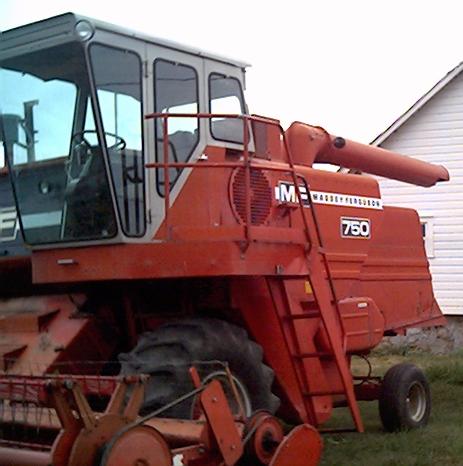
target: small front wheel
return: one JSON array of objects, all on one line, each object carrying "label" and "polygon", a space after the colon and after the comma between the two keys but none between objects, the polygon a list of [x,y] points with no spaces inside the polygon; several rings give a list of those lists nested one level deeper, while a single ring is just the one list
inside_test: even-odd
[{"label": "small front wheel", "polygon": [[431,409],[431,400],[429,384],[422,370],[410,363],[401,363],[390,368],[387,372],[383,379],[379,401],[379,407],[380,417],[385,430],[390,432],[423,427],[428,423]]}]

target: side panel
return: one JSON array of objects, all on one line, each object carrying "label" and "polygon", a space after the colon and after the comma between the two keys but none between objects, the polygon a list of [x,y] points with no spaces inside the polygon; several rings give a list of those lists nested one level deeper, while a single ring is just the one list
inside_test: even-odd
[{"label": "side panel", "polygon": [[[320,425],[330,418],[333,407],[333,397],[328,393],[311,396],[309,401],[306,392],[319,392],[335,390],[342,390],[342,385],[334,359],[305,358],[302,362],[298,355],[321,351],[318,335],[321,328],[321,318],[294,320],[294,337],[290,328],[289,316],[304,314],[306,306],[314,302],[312,293],[307,293],[306,284],[304,279],[256,278],[237,278],[231,280],[232,307],[239,308],[246,327],[253,339],[262,346],[266,363],[275,371],[275,389],[282,402],[280,412],[287,420],[308,422],[314,425]],[[300,370],[304,371],[305,375],[301,374]]]},{"label": "side panel", "polygon": [[384,215],[383,226],[371,248],[360,274],[360,282],[352,288],[354,296],[367,296],[372,297],[385,316],[385,330],[401,329],[403,327],[437,325],[446,323],[435,300],[432,287],[432,278],[429,271],[429,265],[426,257],[419,218],[415,210],[389,207],[384,209]]},{"label": "side panel", "polygon": [[282,400],[282,410],[287,418],[297,421],[301,420],[308,421],[303,399],[300,391],[289,348],[281,328],[275,304],[271,297],[267,281],[262,278],[232,279],[231,284],[232,306],[240,309],[247,328],[252,338],[263,347],[265,360],[275,372],[276,381],[279,388],[278,395]]},{"label": "side panel", "polygon": [[[353,297],[370,297],[385,316],[385,330],[399,330],[405,327],[433,325],[446,323],[435,300],[432,288],[432,280],[426,255],[419,218],[415,210],[382,206],[378,183],[372,177],[322,172],[318,170],[304,169],[305,176],[313,193],[325,193],[314,202],[314,212],[318,222],[322,245],[326,255],[338,300]],[[354,223],[347,230],[344,224],[346,220]],[[363,225],[368,231],[362,231]]]}]

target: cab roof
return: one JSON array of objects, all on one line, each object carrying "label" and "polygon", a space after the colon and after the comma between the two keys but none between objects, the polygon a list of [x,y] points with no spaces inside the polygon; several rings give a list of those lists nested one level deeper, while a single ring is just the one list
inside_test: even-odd
[{"label": "cab roof", "polygon": [[95,30],[100,30],[134,38],[138,40],[168,48],[204,58],[234,66],[243,69],[250,66],[248,63],[188,46],[172,41],[160,38],[102,21],[73,13],[70,12],[7,30],[2,32],[2,40],[0,46],[0,52],[5,52],[9,50],[23,46],[27,43],[50,40],[60,37],[72,40],[76,38],[75,26],[82,21],[86,21],[91,24]]}]

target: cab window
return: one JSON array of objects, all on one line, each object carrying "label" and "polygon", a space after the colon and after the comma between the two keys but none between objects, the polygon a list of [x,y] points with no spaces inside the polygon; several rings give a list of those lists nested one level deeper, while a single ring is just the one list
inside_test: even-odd
[{"label": "cab window", "polygon": [[[155,108],[157,113],[173,113],[192,114],[192,117],[176,117],[168,118],[168,163],[183,163],[188,161],[199,141],[199,121],[196,115],[199,111],[198,84],[198,77],[194,68],[184,64],[159,59],[154,62],[155,92]],[[164,156],[163,120],[158,118],[155,125],[156,139],[156,156],[158,162],[164,162]],[[160,167],[157,171],[157,188],[159,193],[162,197],[165,192],[165,171]],[[182,171],[181,167],[171,167],[169,171],[169,184],[171,189]]]},{"label": "cab window", "polygon": [[[211,114],[241,114],[245,113],[243,94],[239,80],[235,78],[216,73],[212,73],[209,77],[209,109]],[[226,118],[211,118],[210,128],[213,139],[236,143],[243,143],[243,121],[240,119]]]}]

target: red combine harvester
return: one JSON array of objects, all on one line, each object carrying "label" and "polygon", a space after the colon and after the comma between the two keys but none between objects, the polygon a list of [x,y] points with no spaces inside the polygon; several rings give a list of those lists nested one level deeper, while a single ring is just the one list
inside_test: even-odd
[{"label": "red combine harvester", "polygon": [[[352,430],[363,431],[358,400],[379,400],[381,420],[387,430],[425,426],[430,412],[429,388],[421,370],[407,363],[394,367],[383,378],[351,375],[352,356],[366,357],[384,336],[405,332],[407,328],[446,323],[434,298],[418,214],[413,210],[383,206],[377,181],[370,176],[318,170],[314,163],[329,163],[423,186],[449,179],[446,169],[333,136],[321,128],[295,122],[285,132],[277,120],[249,115],[243,96],[245,64],[71,14],[66,14],[4,32],[0,48],[1,76],[2,141],[9,167],[0,174],[0,190],[11,179],[14,197],[2,197],[0,215],[1,260],[0,301],[0,465],[232,465],[242,462],[280,466],[316,466],[322,448],[318,429],[330,418],[335,407],[348,406],[353,420]],[[274,415],[297,427],[285,435]]]}]

